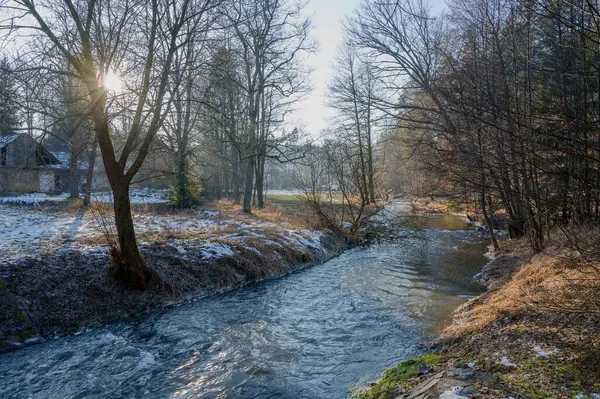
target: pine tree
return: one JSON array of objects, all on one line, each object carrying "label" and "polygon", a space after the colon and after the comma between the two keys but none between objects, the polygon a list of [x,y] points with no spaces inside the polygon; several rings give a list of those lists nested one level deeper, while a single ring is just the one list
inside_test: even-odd
[{"label": "pine tree", "polygon": [[4,136],[15,133],[20,124],[17,100],[18,93],[16,89],[16,81],[14,73],[7,58],[5,57],[0,58],[0,136]]}]

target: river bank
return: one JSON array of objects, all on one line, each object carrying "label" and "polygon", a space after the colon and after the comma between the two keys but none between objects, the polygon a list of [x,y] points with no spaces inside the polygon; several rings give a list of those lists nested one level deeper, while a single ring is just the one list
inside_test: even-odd
[{"label": "river bank", "polygon": [[532,255],[523,239],[504,243],[504,251],[488,263],[476,277],[487,288],[486,292],[466,302],[455,310],[451,323],[443,330],[434,348],[434,354],[407,361],[385,372],[382,379],[368,389],[358,389],[354,396],[361,399],[406,398],[579,398],[600,398],[600,324],[593,303],[588,305],[583,302],[599,291],[597,256],[588,257],[570,250],[563,244],[550,245],[544,253]]},{"label": "river bank", "polygon": [[176,211],[167,207],[138,206],[134,212],[134,220],[140,240],[141,250],[155,274],[147,291],[133,291],[116,282],[109,274],[110,265],[105,235],[112,232],[104,231],[101,210],[89,211],[63,204],[37,204],[33,205],[0,205],[3,217],[0,234],[5,238],[0,245],[4,255],[0,263],[0,351],[9,351],[40,342],[58,335],[74,333],[86,327],[93,327],[138,316],[150,310],[168,306],[239,287],[266,278],[281,276],[305,267],[331,259],[348,246],[347,240],[339,234],[313,229],[277,206],[271,206],[256,216],[243,215],[239,210],[221,207],[211,210]]},{"label": "river bank", "polygon": [[[304,268],[282,278],[274,278],[246,285],[239,289],[177,304],[165,311],[153,311],[136,318],[81,331],[0,356],[0,397],[19,399],[90,397],[100,398],[133,397],[163,398],[170,397],[234,398],[267,397],[309,399],[320,398],[343,399],[350,388],[372,380],[384,368],[420,354],[422,341],[438,330],[450,312],[467,298],[480,293],[480,287],[470,278],[486,263],[485,246],[461,217],[430,217],[426,229],[408,234],[401,241],[367,247],[355,247],[316,267]],[[394,203],[398,210],[406,209],[405,203]]]}]

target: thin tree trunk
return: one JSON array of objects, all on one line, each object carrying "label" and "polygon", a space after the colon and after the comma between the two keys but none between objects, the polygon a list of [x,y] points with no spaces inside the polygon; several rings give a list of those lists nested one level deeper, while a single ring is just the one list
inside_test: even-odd
[{"label": "thin tree trunk", "polygon": [[73,147],[72,144],[70,149],[69,166],[69,199],[79,199],[79,184],[78,161],[78,154]]},{"label": "thin tree trunk", "polygon": [[232,177],[233,197],[233,201],[235,205],[239,205],[241,202],[241,198],[242,196],[240,190],[241,185],[240,172],[240,163],[239,154],[234,145],[232,150],[233,166]]},{"label": "thin tree trunk", "polygon": [[260,157],[257,161],[257,172],[255,186],[256,184],[257,207],[260,209],[264,207],[265,202],[264,197],[264,165],[265,161],[264,157]]},{"label": "thin tree trunk", "polygon": [[488,227],[489,234],[493,245],[494,251],[499,251],[500,249],[494,230],[494,226],[493,221],[487,211],[485,185],[482,184],[481,195],[480,200],[480,204],[484,218]]},{"label": "thin tree trunk", "polygon": [[83,205],[87,207],[91,202],[91,193],[92,191],[94,171],[98,145],[95,141],[90,152],[88,163],[88,167],[86,179],[86,183],[84,193],[84,200]]},{"label": "thin tree trunk", "polygon": [[251,155],[246,161],[245,181],[243,201],[243,205],[242,208],[245,213],[251,213],[252,205],[252,197],[254,185],[253,186],[254,180],[255,158]]}]

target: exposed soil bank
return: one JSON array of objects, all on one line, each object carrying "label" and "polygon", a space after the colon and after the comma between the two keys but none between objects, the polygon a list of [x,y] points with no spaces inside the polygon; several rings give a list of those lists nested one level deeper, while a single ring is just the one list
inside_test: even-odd
[{"label": "exposed soil bank", "polygon": [[488,288],[487,292],[467,302],[456,310],[451,324],[444,330],[434,349],[438,356],[434,364],[424,364],[421,359],[407,361],[383,373],[383,378],[369,388],[358,389],[352,396],[365,399],[400,398],[422,399],[435,398],[559,398],[600,399],[600,326],[596,317],[588,315],[568,315],[553,308],[551,304],[573,302],[581,288],[574,286],[578,273],[585,273],[586,261],[560,256],[564,252],[556,248],[535,256],[523,248],[500,255],[483,268],[476,277]]},{"label": "exposed soil bank", "polygon": [[109,274],[109,264],[106,247],[71,249],[58,253],[9,259],[0,263],[0,351],[12,350],[62,334],[73,333],[84,326],[91,327],[132,317],[149,310],[167,306],[196,297],[236,288],[248,283],[271,277],[281,276],[336,256],[348,245],[345,238],[329,232],[323,232],[304,237],[296,232],[277,232],[269,235],[257,234],[239,242],[229,241],[225,244],[213,243],[208,248],[202,239],[179,239],[176,246],[171,242],[143,245],[141,249],[155,273],[148,291],[133,291],[116,282]]}]

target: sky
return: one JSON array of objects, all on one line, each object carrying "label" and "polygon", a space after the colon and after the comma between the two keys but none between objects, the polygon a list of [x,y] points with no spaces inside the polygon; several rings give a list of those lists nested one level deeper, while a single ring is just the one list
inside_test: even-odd
[{"label": "sky", "polygon": [[[313,25],[312,37],[319,41],[319,49],[317,53],[310,56],[308,61],[313,70],[311,76],[312,90],[296,107],[294,117],[311,137],[318,137],[321,131],[327,127],[331,118],[335,115],[335,111],[327,106],[327,88],[332,78],[334,61],[342,39],[342,22],[345,18],[350,17],[360,4],[360,0],[311,0],[304,10],[306,15],[311,17]],[[434,12],[438,12],[445,8],[445,0],[429,0]]]},{"label": "sky", "polygon": [[327,88],[332,76],[334,60],[342,38],[342,21],[347,17],[351,16],[353,12],[360,5],[360,0],[313,0],[305,7],[305,13],[311,17],[313,25],[312,37],[317,39],[319,43],[319,52],[310,56],[309,63],[313,70],[311,76],[312,90],[297,107],[294,117],[302,123],[307,133],[314,137],[318,136],[320,131],[327,127],[329,119],[333,117],[335,111],[327,106]]}]

